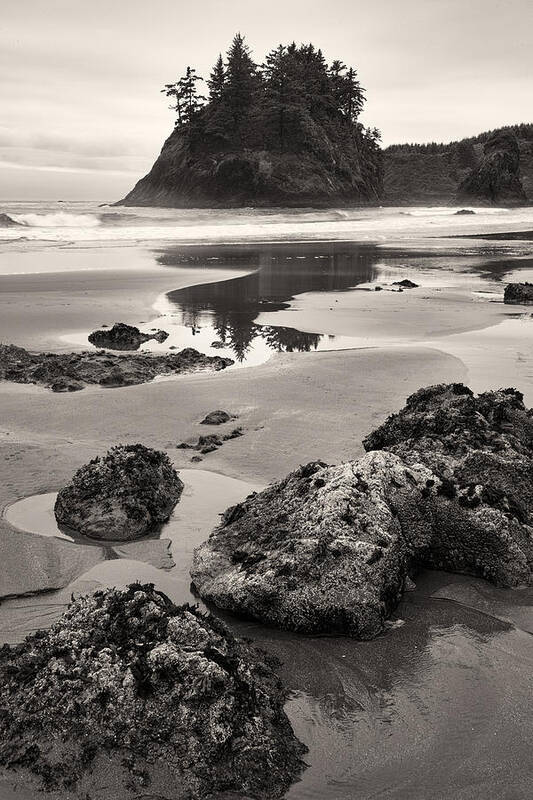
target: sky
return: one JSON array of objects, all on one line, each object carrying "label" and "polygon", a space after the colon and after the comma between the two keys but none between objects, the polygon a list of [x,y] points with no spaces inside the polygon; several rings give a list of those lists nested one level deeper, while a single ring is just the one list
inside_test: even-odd
[{"label": "sky", "polygon": [[450,141],[507,124],[533,121],[533,0],[260,0],[13,0],[0,0],[0,199],[62,199],[111,200],[121,198],[151,166],[173,126],[174,116],[160,87],[178,78],[189,64],[206,78],[220,50],[224,53],[237,30],[244,34],[258,64],[279,42],[314,42],[330,61],[336,58],[356,67],[368,95],[362,123],[381,129],[384,145],[396,142]]}]

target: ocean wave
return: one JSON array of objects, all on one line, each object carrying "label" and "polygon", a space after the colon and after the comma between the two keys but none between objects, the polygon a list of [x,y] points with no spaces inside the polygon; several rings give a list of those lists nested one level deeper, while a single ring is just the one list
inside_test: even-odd
[{"label": "ocean wave", "polygon": [[89,214],[76,214],[65,212],[57,212],[42,214],[35,213],[15,214],[11,215],[13,220],[28,227],[61,228],[65,227],[88,228],[96,227],[100,225],[100,220],[97,215]]}]

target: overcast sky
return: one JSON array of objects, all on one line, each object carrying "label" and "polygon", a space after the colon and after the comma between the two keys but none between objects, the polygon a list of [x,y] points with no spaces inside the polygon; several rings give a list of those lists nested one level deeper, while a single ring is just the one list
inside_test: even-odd
[{"label": "overcast sky", "polygon": [[225,52],[236,30],[243,32],[258,62],[278,42],[311,42],[321,47],[329,61],[337,57],[357,68],[368,97],[363,123],[381,128],[384,143],[456,139],[506,124],[533,121],[533,0],[259,0],[13,0],[0,0],[0,199],[116,199],[125,193],[150,167],[172,127],[173,117],[159,88],[181,75],[188,63],[206,77],[220,49]]}]

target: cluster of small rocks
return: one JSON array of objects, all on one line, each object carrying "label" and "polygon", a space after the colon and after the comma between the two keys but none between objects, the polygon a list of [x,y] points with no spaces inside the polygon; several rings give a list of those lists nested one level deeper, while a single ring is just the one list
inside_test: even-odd
[{"label": "cluster of small rocks", "polygon": [[[200,435],[195,443],[187,442],[182,442],[177,445],[177,449],[186,449],[198,451],[201,455],[197,455],[192,457],[191,461],[198,462],[202,460],[201,456],[215,451],[219,448],[227,441],[244,436],[244,431],[242,427],[238,426],[227,433],[222,435],[214,434]],[[215,410],[207,414],[200,424],[207,425],[221,425],[237,418],[237,415],[231,414],[222,410]]]}]

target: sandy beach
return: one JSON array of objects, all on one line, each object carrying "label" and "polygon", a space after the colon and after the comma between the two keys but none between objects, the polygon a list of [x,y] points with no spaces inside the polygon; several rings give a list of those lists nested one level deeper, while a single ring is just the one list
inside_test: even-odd
[{"label": "sandy beach", "polygon": [[[438,263],[431,256],[388,254],[385,248],[372,281],[338,291],[293,291],[283,308],[263,309],[255,297],[253,324],[321,334],[330,349],[306,352],[271,352],[262,364],[114,389],[91,387],[75,393],[55,394],[42,387],[0,383],[0,447],[4,464],[1,497],[0,548],[3,567],[0,578],[0,640],[11,643],[58,618],[74,593],[138,580],[153,581],[177,602],[194,601],[188,573],[193,547],[206,538],[224,509],[311,459],[337,463],[362,455],[361,440],[421,386],[442,382],[465,382],[480,390],[504,379],[526,392],[526,400],[533,403],[533,369],[529,357],[530,321],[503,306],[501,276],[507,274],[476,254],[455,268],[449,254]],[[532,593],[498,591],[479,580],[429,572],[401,604],[389,634],[367,643],[290,635],[228,617],[231,628],[256,640],[283,660],[282,676],[292,693],[287,709],[297,735],[310,746],[309,768],[289,792],[288,798],[353,798],[353,785],[360,786],[361,797],[426,799],[429,785],[417,766],[424,760],[439,777],[442,798],[472,800],[486,795],[488,787],[509,785],[509,770],[500,770],[485,731],[495,729],[506,758],[526,762],[525,741],[517,732],[530,730],[526,712]],[[180,298],[179,290],[252,274],[255,264],[193,263],[164,267],[151,252],[117,247],[87,255],[86,268],[69,269],[69,249],[46,248],[45,271],[25,274],[23,260],[13,262],[18,274],[0,275],[0,340],[39,350],[67,351],[81,348],[64,340],[118,320],[133,324],[178,324],[179,312],[161,316],[161,297]],[[78,467],[116,443],[141,443],[167,451],[185,481],[185,496],[159,538],[110,549],[56,535],[51,509],[54,496]],[[221,408],[236,416],[221,432],[238,423],[244,434],[192,463],[194,451],[176,448],[182,442],[193,444],[206,428],[199,423],[208,411]],[[512,798],[526,799],[530,773],[522,768],[510,789]],[[39,796],[36,792],[26,795],[7,777],[2,786],[5,798]],[[420,284],[416,289],[398,292],[393,283],[401,276]],[[266,276],[259,292],[269,300],[277,291]],[[76,248],[75,268],[83,264],[84,248]],[[446,775],[439,765],[445,750]],[[513,669],[512,688],[504,676]],[[15,504],[29,498],[28,510]],[[39,515],[48,522],[39,531]],[[115,253],[120,267],[110,267]]]}]

